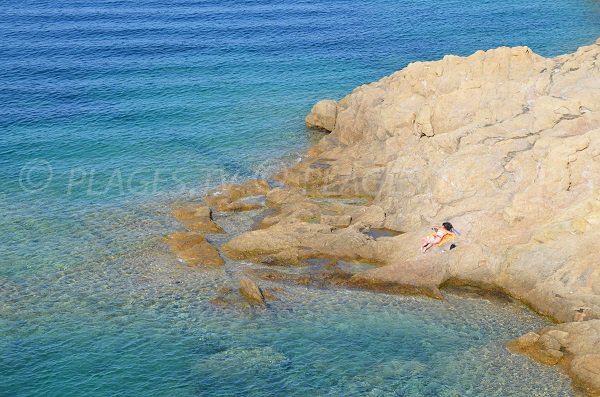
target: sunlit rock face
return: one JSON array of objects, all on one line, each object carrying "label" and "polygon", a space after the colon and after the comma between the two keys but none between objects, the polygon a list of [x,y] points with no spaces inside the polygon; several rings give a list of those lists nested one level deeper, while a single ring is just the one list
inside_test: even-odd
[{"label": "sunlit rock face", "polygon": [[[447,56],[437,62],[417,62],[375,83],[359,87],[337,103],[335,125],[331,133],[309,151],[307,159],[277,176],[289,185],[287,200],[281,199],[277,204],[291,211],[278,222],[302,221],[299,211],[306,213],[305,219],[320,215],[313,201],[294,210],[294,204],[307,199],[295,194],[298,190],[325,196],[367,196],[372,199],[365,205],[372,214],[353,221],[348,227],[329,232],[322,225],[303,228],[272,226],[251,237],[265,240],[263,248],[276,241],[300,239],[303,247],[325,251],[324,242],[330,250],[381,261],[392,267],[372,272],[372,276],[402,282],[426,284],[434,288],[452,277],[497,286],[530,303],[535,309],[563,321],[600,317],[600,275],[596,257],[600,218],[600,83],[600,42],[552,60],[536,55],[528,47],[502,48],[478,52],[468,57]],[[463,234],[452,254],[441,258],[432,254],[423,256],[416,248],[430,225],[450,220]],[[372,240],[364,237],[359,225],[380,226],[379,212],[384,214],[383,226],[406,233],[392,239]],[[325,235],[310,245],[302,235]],[[350,215],[355,209],[339,209],[331,215]],[[243,235],[238,242],[249,242]]]},{"label": "sunlit rock face", "polygon": [[[240,235],[223,245],[223,252],[231,258],[280,265],[298,265],[314,258],[363,261],[381,266],[343,278],[342,284],[360,286],[396,286],[396,290],[439,297],[444,285],[471,285],[505,292],[531,305],[539,312],[563,322],[580,322],[600,318],[600,271],[597,250],[600,229],[600,40],[573,53],[549,60],[535,54],[528,47],[504,48],[478,52],[468,57],[447,56],[436,62],[417,62],[375,83],[359,87],[340,101],[322,101],[313,106],[306,124],[332,131],[306,153],[304,160],[274,176],[285,186],[265,192],[265,204],[272,209],[255,230]],[[463,234],[453,241],[457,249],[441,248],[422,254],[418,248],[431,225],[451,221]],[[592,353],[571,349],[567,370],[588,386],[595,369]],[[536,355],[552,365],[563,361],[560,346]],[[383,227],[400,233],[374,239],[369,230]]]},{"label": "sunlit rock face", "polygon": [[[468,57],[447,56],[438,62],[417,62],[375,83],[361,86],[339,101],[317,102],[307,118],[307,125],[331,130],[299,163],[274,176],[286,186],[266,192],[266,205],[273,209],[256,230],[241,234],[224,245],[223,252],[231,258],[274,264],[299,264],[313,257],[362,261],[382,265],[353,275],[343,283],[364,286],[395,285],[408,292],[439,296],[439,289],[447,285],[469,285],[505,292],[531,305],[534,309],[562,322],[579,322],[600,318],[600,271],[597,254],[600,228],[600,40],[571,54],[547,60],[526,47],[502,48],[478,52]],[[449,220],[463,235],[455,239],[456,249],[444,247],[422,254],[419,248],[431,225]],[[576,379],[589,379],[594,370],[590,356],[584,359],[573,349],[573,364],[568,367]],[[374,239],[371,228],[385,228],[402,233]],[[544,351],[545,357],[558,364],[560,349]]]}]

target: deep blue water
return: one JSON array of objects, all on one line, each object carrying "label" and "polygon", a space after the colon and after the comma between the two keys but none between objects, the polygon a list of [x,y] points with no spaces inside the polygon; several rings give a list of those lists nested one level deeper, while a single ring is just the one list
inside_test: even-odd
[{"label": "deep blue water", "polygon": [[209,302],[218,287],[235,284],[241,264],[227,263],[227,272],[204,272],[175,265],[160,243],[160,236],[175,228],[167,207],[175,200],[197,198],[207,188],[226,181],[266,175],[301,152],[319,135],[305,129],[302,119],[317,99],[342,97],[357,85],[381,78],[413,61],[437,59],[448,53],[461,55],[501,45],[527,45],[544,56],[556,56],[593,42],[600,34],[600,2],[589,0],[540,1],[490,0],[254,1],[0,0],[0,347],[0,396],[132,395],[385,395],[418,396],[565,395],[569,383],[563,376],[506,353],[503,342],[544,322],[522,309],[459,298],[446,303],[343,291],[322,291],[293,288],[267,311],[250,312],[215,308]]}]

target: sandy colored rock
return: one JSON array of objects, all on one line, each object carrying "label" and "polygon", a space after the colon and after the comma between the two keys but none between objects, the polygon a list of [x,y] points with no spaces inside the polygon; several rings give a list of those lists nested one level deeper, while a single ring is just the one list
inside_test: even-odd
[{"label": "sandy colored rock", "polygon": [[447,275],[443,270],[447,258],[439,254],[434,260],[422,258],[415,260],[408,260],[399,262],[395,264],[379,267],[356,275],[352,278],[355,282],[372,283],[382,283],[395,284],[407,287],[411,286],[427,292],[427,295],[440,296],[438,286],[445,280]]},{"label": "sandy colored rock", "polygon": [[247,277],[242,277],[240,281],[240,285],[239,290],[241,295],[251,304],[265,304],[265,299],[261,290],[255,282],[251,279]]},{"label": "sandy colored rock", "polygon": [[600,388],[599,384],[600,374],[600,354],[596,353],[590,353],[578,356],[577,356],[571,361],[570,366],[567,370],[576,377],[575,378],[586,391],[588,395],[596,397],[600,396]]},{"label": "sandy colored rock", "polygon": [[349,227],[339,229],[331,226],[318,223],[310,223],[298,221],[280,222],[266,229],[256,230],[240,235],[224,244],[222,248],[225,254],[233,259],[269,263],[271,258],[276,258],[276,264],[298,265],[303,263],[303,260],[313,258],[332,258],[378,264],[385,263],[389,255],[391,246],[398,241],[394,239],[376,240],[371,238],[361,230],[360,225],[353,225]]},{"label": "sandy colored rock", "polygon": [[591,396],[600,396],[600,337],[600,320],[590,320],[590,321],[566,323],[546,328],[538,332],[531,332],[517,339],[509,344],[509,348],[513,351],[525,354],[546,365],[560,365],[567,373],[571,375],[577,388],[581,389],[584,394]]},{"label": "sandy colored rock", "polygon": [[314,105],[306,119],[306,125],[310,128],[320,128],[331,132],[335,127],[337,112],[337,102],[334,100],[321,100]]},{"label": "sandy colored rock", "polygon": [[201,204],[195,203],[189,203],[180,205],[173,209],[173,216],[187,229],[193,232],[216,233],[223,233],[223,229],[215,223],[212,217],[212,212],[210,208]]},{"label": "sandy colored rock", "polygon": [[[407,274],[402,278],[420,280],[423,267],[409,264],[425,262],[431,276],[424,277],[428,286],[437,288],[450,278],[495,286],[524,301],[542,313],[562,321],[583,320],[600,317],[600,272],[596,265],[596,248],[600,233],[600,151],[600,72],[597,63],[600,47],[597,43],[551,60],[541,57],[526,47],[502,48],[479,52],[467,57],[448,56],[433,62],[417,62],[377,82],[359,87],[337,103],[334,130],[317,144],[303,161],[277,174],[288,185],[267,198],[280,211],[265,222],[263,234],[251,234],[253,243],[243,235],[228,244],[228,249],[241,256],[242,248],[268,256],[291,246],[301,257],[312,251],[377,260],[390,267],[377,272],[386,280],[401,269]],[[305,239],[302,223],[322,218],[323,208],[306,199],[306,195],[373,197],[368,206],[379,209],[378,219],[359,219],[345,207],[332,212],[337,216],[351,216],[357,226],[370,224],[407,232],[386,246],[371,242],[355,228],[345,234],[309,231]],[[434,249],[424,256],[417,250],[431,225],[450,220],[464,234],[451,254],[439,259],[440,250]]]},{"label": "sandy colored rock", "polygon": [[534,332],[527,332],[529,333],[523,335],[516,340],[516,343],[522,348],[529,348],[533,346],[539,339],[540,335]]},{"label": "sandy colored rock", "polygon": [[342,227],[340,228],[346,227],[350,225],[352,221],[352,217],[349,215],[320,215],[320,223],[337,227]]},{"label": "sandy colored rock", "polygon": [[167,237],[168,244],[172,252],[181,260],[190,265],[198,265],[221,266],[224,262],[216,248],[208,242],[202,234],[191,232],[176,232]]},{"label": "sandy colored rock", "polygon": [[[499,290],[530,305],[535,310],[561,322],[583,324],[600,318],[600,272],[597,249],[600,235],[600,42],[548,60],[526,47],[500,48],[477,52],[467,57],[449,56],[434,62],[417,62],[372,84],[362,85],[334,105],[316,104],[306,123],[332,130],[299,162],[274,176],[286,186],[267,193],[266,203],[274,212],[262,221],[262,229],[241,234],[224,245],[224,250],[231,258],[297,264],[309,258],[360,260],[382,266],[349,278],[357,285],[384,285],[436,295],[443,286],[457,283]],[[555,332],[539,336],[532,349],[539,360],[549,364],[569,362],[568,372],[587,383],[596,369],[594,354],[600,354],[597,345],[585,355],[575,354],[572,346],[563,344],[564,335]],[[424,255],[418,250],[432,225],[449,220],[462,234],[452,252],[435,247]],[[372,227],[403,231],[399,236],[374,239],[366,232]],[[343,229],[318,222],[328,216],[351,217],[352,222]],[[338,199],[350,197],[367,199],[351,203]]]},{"label": "sandy colored rock", "polygon": [[207,206],[211,207],[218,211],[226,212],[231,211],[244,211],[258,209],[263,207],[263,205],[246,202],[242,199],[252,196],[266,195],[270,190],[269,184],[263,180],[251,180],[243,184],[226,184],[214,189],[206,196],[204,200]]}]

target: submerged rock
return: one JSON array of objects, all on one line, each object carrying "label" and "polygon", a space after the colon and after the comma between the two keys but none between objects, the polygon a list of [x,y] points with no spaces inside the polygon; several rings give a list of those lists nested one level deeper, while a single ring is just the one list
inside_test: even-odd
[{"label": "submerged rock", "polygon": [[282,353],[275,350],[269,346],[264,347],[231,347],[227,349],[213,354],[201,360],[194,368],[198,376],[208,377],[217,376],[221,379],[225,379],[232,383],[239,381],[239,372],[242,367],[254,376],[267,376],[280,367],[284,367],[288,365],[289,359]]},{"label": "submerged rock", "polygon": [[207,205],[218,211],[244,211],[258,209],[264,206],[257,203],[243,201],[244,198],[252,196],[259,196],[266,195],[270,190],[269,184],[263,180],[252,180],[242,184],[229,184],[223,185],[209,193],[204,199]]},{"label": "submerged rock", "polygon": [[190,231],[194,232],[217,233],[223,233],[223,229],[215,223],[212,217],[212,211],[210,207],[195,203],[189,203],[176,207],[173,211],[174,217],[185,227]]},{"label": "submerged rock", "polygon": [[211,301],[212,304],[219,306],[224,306],[233,305],[237,303],[235,298],[232,298],[233,289],[228,287],[222,287],[218,289],[217,294]]},{"label": "submerged rock", "polygon": [[442,299],[443,297],[437,290],[406,284],[402,284],[395,282],[388,282],[376,280],[371,280],[359,277],[355,273],[330,267],[326,271],[315,273],[305,273],[295,274],[274,270],[258,269],[254,269],[249,272],[256,277],[268,281],[274,281],[288,283],[305,286],[311,286],[319,288],[332,287],[342,287],[352,289],[360,289],[389,294],[406,295],[422,295],[437,299]]},{"label": "submerged rock", "polygon": [[[212,305],[222,306],[226,306],[242,308],[247,308],[251,305],[263,304],[267,301],[271,301],[276,300],[276,293],[283,291],[281,288],[261,289],[255,284],[263,298],[262,302],[259,300],[260,296],[254,288],[245,280],[243,288],[245,292],[242,294],[242,282],[240,282],[240,288],[236,290],[228,287],[222,287],[218,289],[217,294],[211,301]],[[251,299],[247,297],[251,295]]]},{"label": "submerged rock", "polygon": [[265,299],[263,293],[256,283],[251,279],[247,277],[242,277],[240,281],[240,285],[239,290],[240,294],[251,304],[265,304]]},{"label": "submerged rock", "polygon": [[206,239],[202,234],[191,232],[176,232],[167,237],[168,244],[172,252],[180,259],[184,262],[190,265],[199,265],[220,266],[224,264],[224,261],[219,254],[218,250],[211,244]]}]

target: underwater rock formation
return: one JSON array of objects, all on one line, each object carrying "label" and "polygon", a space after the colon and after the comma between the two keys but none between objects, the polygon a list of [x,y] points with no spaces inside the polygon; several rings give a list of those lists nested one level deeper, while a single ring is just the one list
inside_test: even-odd
[{"label": "underwater rock formation", "polygon": [[177,258],[189,265],[199,265],[220,266],[224,264],[224,261],[221,257],[217,249],[211,244],[210,244],[202,234],[193,232],[177,232],[167,236],[167,242],[171,250]]},{"label": "underwater rock formation", "polygon": [[248,303],[253,304],[265,304],[265,298],[262,291],[255,282],[251,279],[247,277],[241,277],[240,282],[239,293],[245,298]]},{"label": "underwater rock formation", "polygon": [[213,221],[212,211],[210,207],[195,203],[186,203],[188,204],[178,206],[173,211],[173,216],[185,227],[190,231],[194,232],[215,233],[222,233],[224,230]]}]

